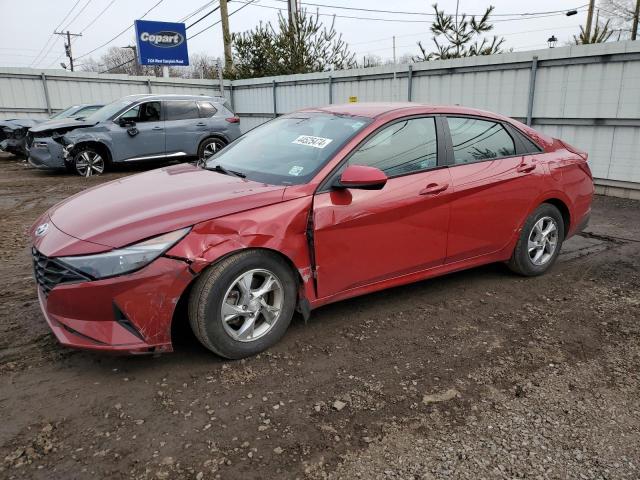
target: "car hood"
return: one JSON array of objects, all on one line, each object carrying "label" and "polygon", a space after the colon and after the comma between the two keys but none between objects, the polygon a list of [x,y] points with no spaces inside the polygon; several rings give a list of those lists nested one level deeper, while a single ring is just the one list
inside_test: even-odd
[{"label": "car hood", "polygon": [[122,178],[84,191],[71,197],[52,208],[49,213],[52,222],[59,230],[75,238],[114,248],[121,247],[151,237],[212,219],[246,210],[281,202],[285,187],[264,184],[205,170],[190,164],[182,164]]},{"label": "car hood", "polygon": [[98,122],[89,122],[82,120],[77,120],[70,118],[63,119],[59,119],[49,120],[35,126],[30,129],[31,132],[36,133],[44,132],[49,130],[53,130],[62,129],[68,130],[76,128],[82,128],[94,126]]},{"label": "car hood", "polygon": [[0,120],[0,127],[6,127],[14,129],[25,128],[30,128],[35,126],[41,122],[34,119],[9,119],[7,120]]}]

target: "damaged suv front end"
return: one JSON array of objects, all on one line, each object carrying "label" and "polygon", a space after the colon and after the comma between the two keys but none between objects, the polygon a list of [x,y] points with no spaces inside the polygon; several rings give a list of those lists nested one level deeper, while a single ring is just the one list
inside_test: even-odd
[{"label": "damaged suv front end", "polygon": [[29,129],[37,125],[38,121],[29,119],[12,119],[10,120],[0,121],[0,150],[16,155],[27,156],[27,151],[26,142]]}]

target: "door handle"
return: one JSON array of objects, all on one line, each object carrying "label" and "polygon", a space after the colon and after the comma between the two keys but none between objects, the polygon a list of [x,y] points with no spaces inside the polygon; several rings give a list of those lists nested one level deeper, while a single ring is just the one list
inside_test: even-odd
[{"label": "door handle", "polygon": [[418,193],[421,195],[435,195],[440,193],[446,190],[449,186],[448,184],[444,184],[430,183],[423,189]]},{"label": "door handle", "polygon": [[207,125],[206,123],[200,122],[195,125],[201,127],[206,127]]},{"label": "door handle", "polygon": [[536,169],[536,164],[534,163],[521,163],[516,169],[517,172],[522,173],[529,173]]},{"label": "door handle", "polygon": [[155,127],[153,127],[152,130],[154,131],[158,131],[163,130],[163,127],[157,126]]}]

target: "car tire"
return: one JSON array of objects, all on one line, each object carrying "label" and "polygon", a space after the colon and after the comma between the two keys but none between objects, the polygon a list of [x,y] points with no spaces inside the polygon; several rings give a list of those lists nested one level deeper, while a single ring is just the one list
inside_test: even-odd
[{"label": "car tire", "polygon": [[[257,354],[277,343],[287,330],[295,310],[297,294],[297,283],[291,268],[275,254],[259,250],[249,250],[231,256],[205,270],[196,281],[190,293],[188,305],[188,315],[191,327],[196,337],[206,348],[220,356],[229,359],[239,359]],[[272,287],[261,297],[256,296],[267,287],[268,278],[272,278]]]},{"label": "car tire", "polygon": [[565,237],[564,222],[562,215],[556,207],[547,203],[543,203],[528,217],[521,231],[520,236],[508,265],[511,270],[521,275],[528,276],[542,275],[548,271],[555,262],[559,254]]},{"label": "car tire", "polygon": [[81,147],[74,152],[70,161],[66,163],[67,169],[81,176],[88,177],[102,174],[109,168],[109,160],[104,153],[93,147],[88,146],[86,147]]},{"label": "car tire", "polygon": [[211,137],[202,141],[198,149],[198,165],[204,165],[209,158],[227,145],[226,141],[220,138],[216,137]]}]

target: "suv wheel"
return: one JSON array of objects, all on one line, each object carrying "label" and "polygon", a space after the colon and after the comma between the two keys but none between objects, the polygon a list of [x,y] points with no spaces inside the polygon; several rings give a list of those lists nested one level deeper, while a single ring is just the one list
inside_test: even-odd
[{"label": "suv wheel", "polygon": [[90,147],[83,147],[74,154],[70,165],[71,169],[81,176],[87,177],[102,174],[105,170],[107,166],[107,159],[103,157],[103,154],[99,152],[94,148]]}]

